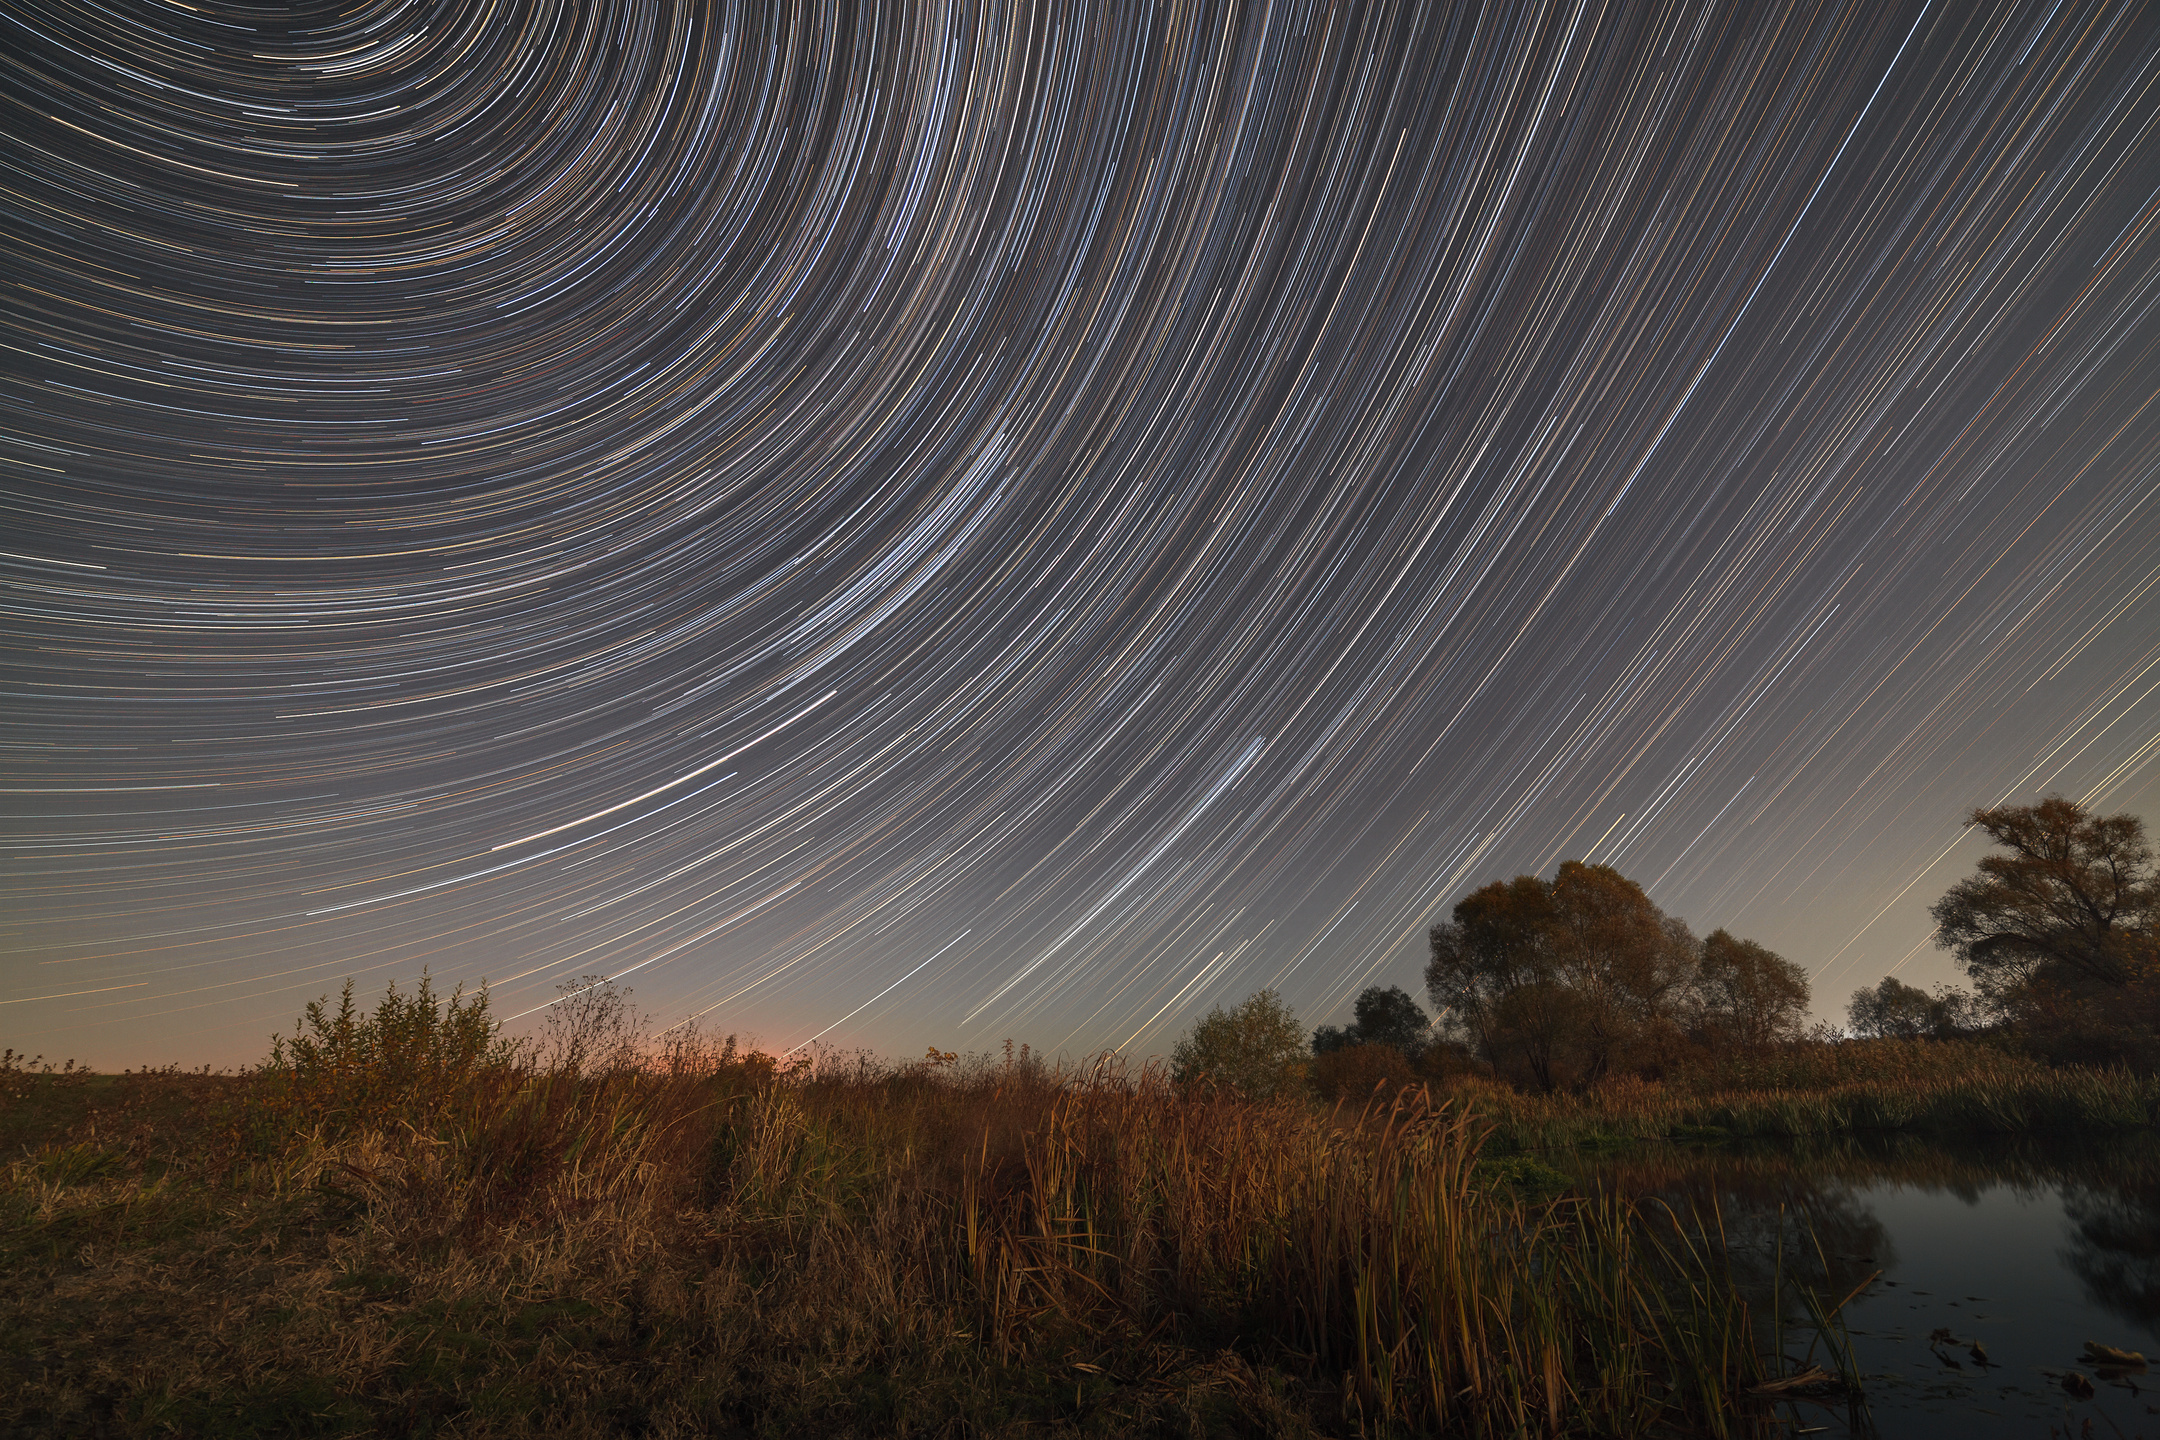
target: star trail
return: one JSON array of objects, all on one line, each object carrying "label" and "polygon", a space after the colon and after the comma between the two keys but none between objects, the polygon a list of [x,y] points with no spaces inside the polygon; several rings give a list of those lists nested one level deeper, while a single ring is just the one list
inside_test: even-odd
[{"label": "star trail", "polygon": [[1417,984],[1427,927],[1474,885],[1578,857],[1618,865],[1673,913],[1754,936],[1815,972],[1819,1014],[1885,973],[1948,980],[1925,908],[1979,856],[1964,810],[2054,792],[2160,821],[2160,12],[2124,4],[1596,5],[534,4],[13,5],[0,15],[6,757],[0,1039],[102,1065],[252,1060],[305,1000],[342,983],[490,981],[500,1014],[528,1013],[574,975],[616,975],[650,1014],[790,1045],[1159,1051],[1203,1009],[1273,984],[1315,1025],[1369,983]]}]

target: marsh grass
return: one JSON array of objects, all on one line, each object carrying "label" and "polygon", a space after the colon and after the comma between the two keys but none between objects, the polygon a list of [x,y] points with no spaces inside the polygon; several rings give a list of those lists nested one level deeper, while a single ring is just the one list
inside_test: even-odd
[{"label": "marsh grass", "polygon": [[16,1150],[0,1184],[0,1348],[9,1379],[0,1422],[25,1429],[142,1434],[1271,1434],[1654,1435],[1747,1433],[1761,1417],[1739,1397],[1766,1373],[1749,1319],[1705,1234],[1648,1226],[1612,1199],[1544,1198],[1480,1156],[1481,1123],[1470,1109],[1406,1091],[1357,1110],[1176,1091],[1157,1071],[1106,1064],[1054,1070],[1024,1056],[895,1066],[831,1057],[791,1066],[686,1036],[640,1063],[557,1071],[406,1012],[429,994],[368,1016],[333,1006],[248,1077],[14,1075],[37,1119],[10,1119]]},{"label": "marsh grass", "polygon": [[1583,1093],[1529,1094],[1476,1078],[1458,1083],[1449,1093],[1492,1124],[1491,1146],[1501,1151],[1627,1147],[1653,1138],[1705,1142],[1907,1132],[1947,1135],[2066,1135],[2147,1130],[2160,1118],[2160,1078],[2120,1069],[2056,1067],[1979,1042],[1877,1040],[1800,1045],[1729,1055],[1661,1083],[1623,1076]]},{"label": "marsh grass", "polygon": [[[1635,1147],[1647,1136],[2117,1130],[2149,1122],[2152,1084],[2114,1071],[2054,1071],[1981,1047],[1856,1047],[1728,1062],[1721,1074],[1543,1098],[1464,1081],[1437,1099],[1423,1088],[1383,1089],[1370,1104],[1254,1103],[1111,1062],[1055,1069],[1024,1053],[899,1065],[828,1055],[787,1062],[679,1032],[663,1048],[557,1045],[575,1066],[501,1043],[481,997],[441,997],[424,988],[375,1008],[323,1001],[253,1073],[96,1076],[7,1054],[0,1066],[0,1263],[13,1281],[0,1304],[1,1426],[130,1434],[1205,1434],[1712,1435],[1764,1433],[1778,1380],[1841,1353],[1782,1354],[1784,1298],[1751,1316],[1714,1203],[1682,1214],[1583,1190],[1534,1156],[1538,1145]],[[1815,1336],[1834,1342],[1837,1295],[1818,1285],[1792,1302]]]}]

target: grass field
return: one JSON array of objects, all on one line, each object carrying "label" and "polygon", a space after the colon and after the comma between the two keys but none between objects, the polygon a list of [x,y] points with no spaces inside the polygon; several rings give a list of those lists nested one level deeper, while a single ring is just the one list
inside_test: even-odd
[{"label": "grass field", "polygon": [[1873,1040],[1785,1047],[1764,1054],[1727,1056],[1657,1084],[1623,1076],[1584,1094],[1535,1095],[1472,1080],[1453,1087],[1457,1102],[1472,1106],[1492,1128],[1489,1147],[1503,1152],[1623,1145],[1658,1138],[1691,1140],[1784,1139],[1872,1132],[1912,1132],[1954,1135],[2062,1135],[2151,1129],[2160,1118],[2160,1078],[2111,1069],[2058,1067],[1974,1041]]},{"label": "grass field", "polygon": [[19,1430],[127,1434],[905,1434],[1724,1433],[1747,1428],[1734,1396],[1761,1377],[1744,1312],[1705,1253],[1657,1252],[1616,1205],[1578,1200],[1541,1204],[1480,1163],[1469,1113],[1412,1099],[1355,1115],[1176,1094],[1153,1072],[1053,1071],[1029,1062],[782,1070],[722,1049],[677,1046],[670,1065],[575,1075],[486,1060],[403,1087],[393,1066],[243,1077],[6,1072],[4,1220],[6,1423]]},{"label": "grass field", "polygon": [[1209,1434],[1713,1435],[1771,1433],[1764,1345],[1707,1226],[1649,1224],[1612,1199],[1555,1193],[1547,1166],[1483,1149],[1619,1143],[1641,1136],[1822,1133],[1846,1124],[2115,1127],[2149,1124],[2150,1083],[2106,1073],[2052,1072],[1975,1048],[1909,1047],[1757,1062],[1753,1072],[1567,1097],[1530,1097],[1473,1082],[1436,1101],[1414,1091],[1359,1110],[1178,1092],[1153,1070],[1049,1068],[1025,1056],[793,1065],[684,1037],[635,1063],[627,1050],[547,1068],[494,1039],[483,1014],[420,996],[362,1015],[325,1011],[248,1076],[52,1072],[9,1055],[0,1075],[0,1240],[2,1425],[15,1433],[844,1435]]}]

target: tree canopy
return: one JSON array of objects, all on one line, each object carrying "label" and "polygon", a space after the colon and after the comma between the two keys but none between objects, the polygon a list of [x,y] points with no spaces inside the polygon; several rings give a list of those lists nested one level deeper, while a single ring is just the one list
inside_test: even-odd
[{"label": "tree canopy", "polygon": [[1360,992],[1353,1005],[1353,1023],[1348,1027],[1322,1026],[1312,1034],[1312,1051],[1317,1056],[1354,1045],[1375,1044],[1388,1046],[1408,1057],[1416,1057],[1429,1043],[1430,1019],[1412,996],[1398,986],[1371,986]]},{"label": "tree canopy", "polygon": [[2003,852],[1982,857],[1977,874],[1957,884],[1932,907],[1940,946],[1954,951],[1984,995],[2006,999],[2030,985],[2123,987],[2160,969],[2160,884],[2139,818],[2127,814],[2101,817],[2058,795],[2034,805],[1972,810],[1966,824],[1983,830]]},{"label": "tree canopy", "polygon": [[1753,941],[1738,938],[1721,928],[1702,940],[1695,979],[1696,1025],[1712,1040],[1743,1046],[1761,1046],[1798,1037],[1812,992],[1805,970]]},{"label": "tree canopy", "polygon": [[1720,1043],[1761,1044],[1795,1035],[1809,999],[1806,974],[1763,947],[1720,930],[1698,942],[1684,922],[1661,912],[1639,885],[1607,866],[1568,861],[1549,882],[1530,874],[1488,884],[1457,902],[1451,920],[1432,929],[1426,988],[1448,1024],[1503,1074],[1515,1072],[1544,1090],[1588,1084],[1623,1066],[1641,1067],[1674,1050],[1689,1036]]},{"label": "tree canopy", "polygon": [[1886,975],[1877,986],[1855,990],[1848,1007],[1848,1023],[1853,1033],[1863,1038],[1950,1038],[1976,1026],[1975,1004],[1971,995],[1941,987],[1933,994]]}]

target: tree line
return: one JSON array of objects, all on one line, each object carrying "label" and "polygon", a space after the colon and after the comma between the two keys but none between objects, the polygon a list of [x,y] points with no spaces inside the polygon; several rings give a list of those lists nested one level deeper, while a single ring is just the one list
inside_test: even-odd
[{"label": "tree line", "polygon": [[[1329,1098],[1353,1097],[1386,1080],[1438,1079],[1473,1069],[1540,1092],[1586,1088],[1619,1073],[1655,1078],[1708,1057],[1804,1040],[1812,987],[1802,967],[1722,928],[1700,938],[1613,867],[1565,861],[1550,880],[1530,874],[1491,883],[1464,897],[1431,933],[1423,980],[1431,1015],[1401,986],[1370,986],[1355,999],[1352,1023],[1305,1032],[1278,994],[1266,990],[1201,1019],[1172,1051],[1172,1074],[1187,1084],[1204,1077],[1264,1097],[1307,1085]],[[2160,1062],[2160,878],[2136,816],[2101,816],[2055,796],[2035,805],[1974,809],[1966,819],[1997,847],[1932,907],[1938,945],[1955,953],[1974,988],[1925,991],[1889,976],[1852,994],[1843,1031],[1817,1026],[1814,1039],[1989,1037],[2059,1062],[2153,1067]]]}]

